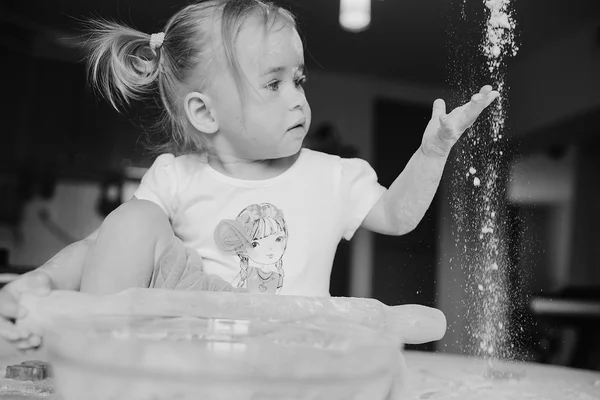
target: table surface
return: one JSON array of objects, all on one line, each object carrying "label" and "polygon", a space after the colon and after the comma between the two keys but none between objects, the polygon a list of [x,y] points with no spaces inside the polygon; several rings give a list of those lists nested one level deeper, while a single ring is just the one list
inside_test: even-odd
[{"label": "table surface", "polygon": [[[600,372],[528,363],[499,363],[494,369],[506,375],[498,378],[485,378],[486,364],[483,360],[459,355],[410,351],[405,351],[405,356],[408,369],[407,387],[404,399],[417,400],[444,400],[448,399],[473,400],[600,400]],[[0,400],[58,400],[57,396],[49,395],[53,388],[51,379],[38,384],[26,383],[19,383],[0,378]],[[45,360],[46,356],[43,351],[26,355],[20,354],[0,339],[0,374],[4,378],[4,367],[27,360]]]},{"label": "table surface", "polygon": [[529,363],[517,363],[497,362],[492,364],[492,371],[496,371],[496,378],[485,378],[486,361],[476,358],[440,353],[406,352],[406,359],[409,372],[407,399],[420,399],[503,400],[600,400],[600,371],[593,371]]}]

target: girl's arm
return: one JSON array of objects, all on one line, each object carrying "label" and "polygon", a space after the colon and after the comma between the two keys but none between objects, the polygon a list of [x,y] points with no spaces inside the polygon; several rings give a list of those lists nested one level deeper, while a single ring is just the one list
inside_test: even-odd
[{"label": "girl's arm", "polygon": [[420,147],[410,159],[403,171],[395,180],[369,213],[363,222],[362,227],[375,232],[388,235],[403,235],[413,230],[421,220],[429,207],[440,183],[447,157],[428,157]]},{"label": "girl's arm", "polygon": [[362,227],[379,233],[391,235],[401,235],[409,232],[416,227],[429,207],[438,187],[450,150],[467,128],[473,124],[482,111],[500,95],[497,91],[493,91],[491,86],[484,86],[479,93],[473,96],[471,101],[453,110],[450,114],[446,114],[446,109],[444,101],[439,99],[434,102],[432,117],[425,130],[421,147],[412,157],[402,172],[369,213],[363,222]]},{"label": "girl's arm", "polygon": [[87,237],[79,241],[73,243],[66,247],[44,264],[35,270],[47,273],[50,277],[53,284],[53,289],[68,290],[79,290],[81,282],[83,270],[90,246],[94,243],[98,234],[98,229]]},{"label": "girl's arm", "polygon": [[28,311],[19,305],[20,298],[24,294],[33,294],[39,296],[46,296],[54,289],[75,290],[79,289],[87,253],[91,243],[96,239],[97,231],[84,239],[69,245],[42,266],[21,276],[17,279],[3,287],[0,291],[0,336],[19,349],[24,350],[39,347],[42,338],[25,329],[16,327],[11,320],[23,318]]}]

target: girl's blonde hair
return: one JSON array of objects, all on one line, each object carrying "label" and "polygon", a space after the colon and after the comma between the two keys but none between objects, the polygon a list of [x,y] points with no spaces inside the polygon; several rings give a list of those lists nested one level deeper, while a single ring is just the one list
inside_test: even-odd
[{"label": "girl's blonde hair", "polygon": [[158,131],[169,132],[169,137],[160,144],[151,146],[156,153],[168,152],[178,155],[206,150],[204,137],[190,131],[183,106],[184,90],[196,71],[203,71],[201,82],[194,82],[198,90],[205,90],[210,83],[210,62],[214,57],[215,27],[220,26],[220,37],[227,62],[232,72],[240,93],[242,93],[242,76],[236,56],[234,44],[245,21],[252,16],[259,16],[269,30],[280,19],[296,28],[295,18],[290,12],[271,3],[258,0],[206,0],[187,6],[175,14],[167,23],[164,29],[164,40],[161,46],[152,48],[150,44],[150,35],[118,23],[102,20],[90,21],[88,30],[89,34],[86,44],[89,78],[92,85],[119,111],[133,101],[158,95],[163,111],[157,125]]}]

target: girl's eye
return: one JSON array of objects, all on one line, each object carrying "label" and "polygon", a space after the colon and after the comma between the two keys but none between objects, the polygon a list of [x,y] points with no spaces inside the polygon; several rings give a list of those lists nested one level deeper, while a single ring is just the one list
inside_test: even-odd
[{"label": "girl's eye", "polygon": [[259,246],[259,243],[255,241],[251,243],[251,245],[254,249],[255,248]]},{"label": "girl's eye", "polygon": [[307,80],[307,76],[305,75],[303,75],[295,79],[295,84],[297,87],[301,86],[305,84]]},{"label": "girl's eye", "polygon": [[282,81],[278,80],[276,80],[269,83],[265,86],[266,88],[273,91],[277,91],[279,88],[280,82]]},{"label": "girl's eye", "polygon": [[284,240],[283,236],[279,236],[278,238],[277,236],[276,242],[279,243],[283,241]]}]

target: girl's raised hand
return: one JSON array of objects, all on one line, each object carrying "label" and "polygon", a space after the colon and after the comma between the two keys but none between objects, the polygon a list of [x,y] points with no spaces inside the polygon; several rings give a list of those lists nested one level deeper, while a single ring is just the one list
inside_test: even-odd
[{"label": "girl's raised hand", "polygon": [[481,88],[480,92],[472,96],[471,101],[453,110],[447,115],[445,102],[441,99],[437,99],[434,103],[432,117],[427,126],[424,134],[421,148],[426,156],[446,157],[449,153],[453,145],[458,141],[461,136],[475,121],[482,111],[492,103],[495,99],[499,97],[499,92],[492,90],[491,86],[487,85]]}]

